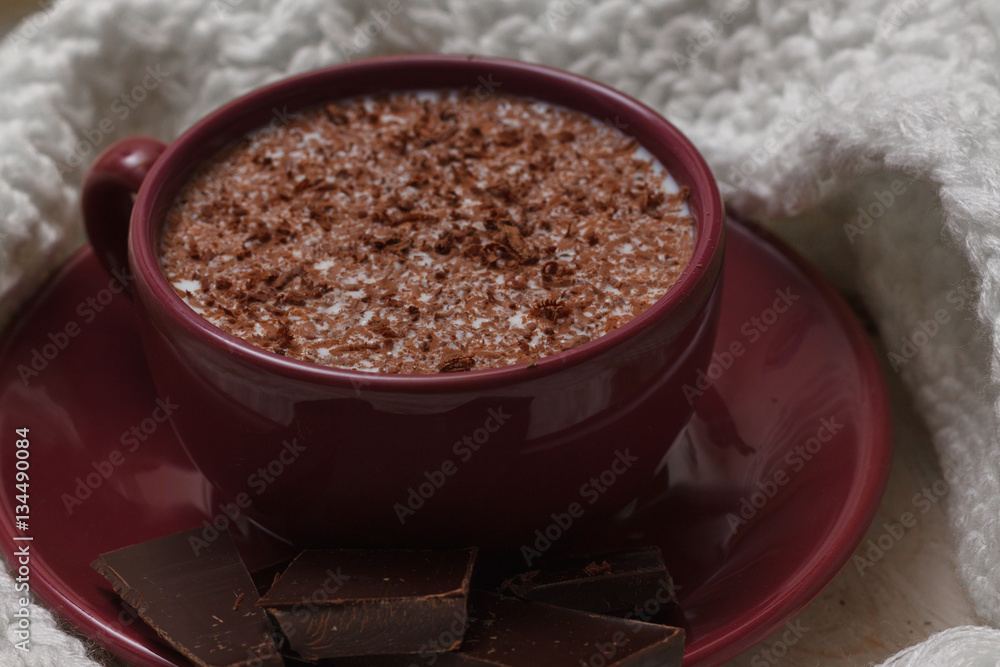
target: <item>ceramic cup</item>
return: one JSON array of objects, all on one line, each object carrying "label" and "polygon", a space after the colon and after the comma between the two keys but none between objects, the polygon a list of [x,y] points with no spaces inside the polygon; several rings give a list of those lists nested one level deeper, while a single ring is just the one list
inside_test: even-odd
[{"label": "ceramic cup", "polygon": [[[299,546],[490,545],[546,551],[556,548],[579,526],[624,508],[651,478],[693,412],[683,390],[709,364],[716,326],[725,235],[723,202],[709,167],[689,141],[655,111],[611,88],[570,73],[527,63],[489,58],[419,55],[364,60],[308,73],[261,88],[215,111],[167,146],[150,138],[125,139],[107,150],[91,168],[83,188],[84,219],[94,250],[107,270],[127,274],[147,362],[158,392],[178,406],[170,417],[178,438],[208,479],[226,513],[247,515]],[[636,138],[690,192],[689,203],[696,224],[697,242],[691,263],[667,294],[633,321],[593,341],[541,359],[532,367],[522,365],[437,375],[393,375],[340,370],[283,357],[228,335],[202,318],[177,296],[160,269],[158,247],[167,211],[187,179],[222,148],[293,113],[316,104],[378,92],[432,89],[473,89],[477,95],[516,94],[581,111]]]}]

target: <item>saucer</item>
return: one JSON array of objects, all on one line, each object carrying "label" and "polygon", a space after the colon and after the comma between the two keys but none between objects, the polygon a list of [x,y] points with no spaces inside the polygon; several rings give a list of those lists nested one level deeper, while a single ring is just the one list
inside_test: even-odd
[{"label": "saucer", "polygon": [[[603,550],[655,544],[661,547],[676,582],[688,638],[684,665],[716,665],[755,645],[797,613],[834,578],[860,541],[876,510],[888,473],[891,444],[890,416],[884,380],[865,333],[842,300],[817,272],[775,238],[753,226],[730,219],[720,326],[713,361],[686,392],[697,405],[696,415],[672,449],[653,484],[613,520],[576,538],[579,547]],[[188,662],[167,646],[116,597],[108,583],[88,566],[100,553],[200,525],[210,538],[213,523],[229,524],[251,569],[266,567],[291,555],[291,548],[242,517],[233,521],[213,498],[211,488],[177,442],[167,420],[170,402],[158,399],[147,372],[127,297],[117,294],[88,247],[75,254],[13,322],[0,348],[0,536],[8,562],[18,548],[29,545],[31,590],[82,633],[125,660],[142,665],[184,665]],[[17,429],[28,429],[29,508],[26,531],[15,525]]]}]

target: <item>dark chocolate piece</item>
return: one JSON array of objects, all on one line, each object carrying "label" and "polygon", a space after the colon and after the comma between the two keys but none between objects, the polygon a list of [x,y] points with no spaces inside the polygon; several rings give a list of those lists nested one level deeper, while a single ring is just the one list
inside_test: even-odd
[{"label": "dark chocolate piece", "polygon": [[584,611],[613,614],[628,611],[642,610],[655,602],[659,611],[677,605],[673,583],[658,548],[650,547],[634,550],[613,552],[595,555],[554,559],[542,563],[540,568],[519,574],[503,583],[502,591],[527,600],[563,606]]},{"label": "dark chocolate piece", "polygon": [[272,628],[264,612],[255,606],[257,591],[228,532],[223,530],[211,543],[202,538],[203,528],[194,529],[103,554],[91,566],[105,577],[124,601],[135,608],[139,616],[169,644],[199,667],[277,667],[284,664],[272,640]]},{"label": "dark chocolate piece", "polygon": [[[469,614],[470,626],[459,651],[434,656],[434,667],[578,667],[582,665],[601,665],[605,667],[681,667],[683,657],[684,633],[682,629],[584,612],[545,604],[533,603],[477,592],[471,598]],[[333,660],[321,663],[329,667],[423,667],[429,663],[425,656],[384,656],[378,658]]]},{"label": "dark chocolate piece", "polygon": [[301,553],[280,576],[272,589],[256,603],[275,617],[294,651],[307,660],[336,657],[396,654],[438,653],[455,649],[461,641],[466,626],[469,585],[476,549],[449,551],[416,551],[312,550]]}]

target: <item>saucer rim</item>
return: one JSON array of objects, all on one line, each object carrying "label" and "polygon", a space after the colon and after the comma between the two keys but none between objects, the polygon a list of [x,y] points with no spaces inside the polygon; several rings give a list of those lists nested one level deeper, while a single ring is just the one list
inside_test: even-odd
[{"label": "saucer rim", "polygon": [[[685,653],[684,667],[712,667],[740,655],[768,637],[810,604],[848,564],[875,518],[888,482],[893,450],[893,430],[891,402],[884,372],[871,341],[850,305],[818,268],[780,237],[760,224],[727,212],[727,225],[735,221],[751,236],[755,236],[773,252],[779,253],[819,291],[838,320],[854,353],[854,365],[867,381],[870,420],[855,418],[855,422],[864,423],[874,446],[860,452],[863,456],[854,461],[854,469],[861,472],[861,479],[855,479],[854,488],[859,491],[853,498],[855,502],[841,512],[837,523],[846,527],[840,531],[831,531],[827,550],[799,564],[800,575],[754,608],[755,612],[744,623],[700,637],[695,649]],[[731,243],[738,234],[731,234]]]}]

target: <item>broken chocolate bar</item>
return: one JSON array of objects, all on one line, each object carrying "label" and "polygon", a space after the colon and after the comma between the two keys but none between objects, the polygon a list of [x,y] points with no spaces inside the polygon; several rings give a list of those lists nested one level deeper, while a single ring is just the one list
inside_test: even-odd
[{"label": "broken chocolate bar", "polygon": [[253,604],[257,599],[256,589],[228,532],[223,530],[211,543],[202,539],[203,528],[191,530],[103,554],[92,563],[92,567],[105,577],[124,601],[134,607],[141,618],[169,644],[199,667],[280,667],[283,663],[272,640],[272,629],[264,612]]},{"label": "broken chocolate bar", "polygon": [[307,660],[336,657],[393,654],[439,653],[457,648],[465,631],[469,585],[476,549],[450,551],[411,551],[313,550],[302,552],[280,576],[274,586],[257,603],[275,617],[294,651]]},{"label": "broken chocolate bar", "polygon": [[657,547],[641,549],[578,557],[569,557],[550,560],[542,564],[541,568],[522,573],[505,581],[501,590],[522,599],[599,613],[612,614],[641,609],[656,600],[659,610],[676,605],[673,583]]},{"label": "broken chocolate bar", "polygon": [[[471,599],[469,614],[470,626],[459,651],[433,656],[435,667],[578,667],[582,665],[600,665],[604,667],[681,667],[683,655],[684,631],[677,628],[593,614],[545,604],[534,603],[477,592]],[[422,667],[430,663],[425,656],[384,656],[377,658],[332,660],[321,664],[330,667]]]}]

